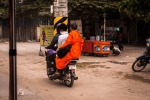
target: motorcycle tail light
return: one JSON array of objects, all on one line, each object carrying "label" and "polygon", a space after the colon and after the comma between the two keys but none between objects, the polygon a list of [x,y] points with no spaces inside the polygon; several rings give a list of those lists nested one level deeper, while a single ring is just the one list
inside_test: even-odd
[{"label": "motorcycle tail light", "polygon": [[69,64],[73,65],[71,64],[76,64],[76,61],[72,61],[72,59],[69,63]]},{"label": "motorcycle tail light", "polygon": [[75,70],[73,69],[70,71],[75,72]]},{"label": "motorcycle tail light", "polygon": [[75,65],[77,63],[75,62],[70,62],[69,65]]}]

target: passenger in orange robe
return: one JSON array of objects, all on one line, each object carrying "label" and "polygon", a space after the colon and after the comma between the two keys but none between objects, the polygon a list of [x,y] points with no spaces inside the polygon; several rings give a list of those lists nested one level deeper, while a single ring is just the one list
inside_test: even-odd
[{"label": "passenger in orange robe", "polygon": [[[69,63],[71,59],[75,59],[80,57],[82,51],[83,41],[83,40],[80,34],[77,30],[77,25],[74,23],[70,25],[70,29],[71,33],[70,31],[69,35],[66,40],[65,43],[60,46],[56,51],[58,51],[59,48],[62,48],[68,45],[68,44],[72,44],[71,50],[69,51],[65,57],[61,58],[60,58],[57,56],[55,60],[56,60],[56,68],[60,70],[64,69],[68,63]],[[55,74],[59,74],[58,70],[56,70]]]}]

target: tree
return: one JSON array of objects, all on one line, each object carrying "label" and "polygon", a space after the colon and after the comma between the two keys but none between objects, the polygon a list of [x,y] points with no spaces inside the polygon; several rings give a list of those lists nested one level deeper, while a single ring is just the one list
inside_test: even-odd
[{"label": "tree", "polygon": [[[50,12],[50,5],[54,4],[53,3],[53,0],[16,0],[16,22],[17,36],[17,40],[20,41],[20,40],[22,41],[26,41],[27,39],[28,33],[24,30],[26,30],[25,27],[26,27],[24,23],[26,19],[35,19],[37,23],[42,22],[44,21],[42,20],[46,20],[47,21],[52,16]],[[8,7],[9,3],[8,0],[0,0],[0,18],[3,19],[10,17],[8,16],[9,14],[8,15],[9,9],[9,5]],[[33,35],[31,38],[35,38]]]},{"label": "tree", "polygon": [[8,0],[1,0],[0,3],[0,18],[8,18],[8,7],[9,9],[8,4]]},{"label": "tree", "polygon": [[[70,19],[75,19],[94,18],[99,18],[103,17],[104,12],[106,15],[107,13],[107,17],[110,16],[115,16],[116,13],[119,14],[119,9],[118,11],[119,5],[121,0],[68,0],[68,14]],[[31,19],[33,18],[39,20],[47,19],[53,16],[50,12],[50,5],[52,5],[54,1],[55,0],[16,0],[16,17],[18,22],[17,23],[18,27],[20,23],[22,30],[24,30],[24,19]],[[8,9],[9,11],[8,4],[8,0],[0,0],[4,2],[0,2],[0,18],[8,18]],[[19,35],[19,30],[18,33]],[[19,22],[20,21],[22,22]]]},{"label": "tree", "polygon": [[43,16],[52,16],[50,12],[50,5],[54,4],[53,3],[53,1],[51,0],[23,0],[23,3],[20,5],[16,6],[17,10],[16,11],[17,13],[16,14],[19,19],[21,15],[22,16],[27,19],[34,18],[39,18]]},{"label": "tree", "polygon": [[[102,17],[104,13],[107,13],[107,16],[109,16],[113,14],[115,12],[119,12],[118,9],[120,0],[91,0],[68,0],[68,6],[69,18],[85,18],[89,17],[96,18]],[[43,16],[48,16],[48,17],[52,16],[50,12],[50,5],[54,4],[53,3],[53,0],[16,0],[16,14],[18,19],[22,19],[22,15],[25,18],[39,18]],[[4,2],[0,2],[0,17],[3,18],[8,18],[8,0],[0,0]]]},{"label": "tree", "polygon": [[[40,16],[52,16],[50,12],[50,5],[54,4],[53,3],[53,0],[16,0],[16,15],[17,19],[22,19],[22,15],[25,18],[40,18]],[[8,4],[8,0],[1,0],[0,3],[0,18],[8,18],[8,11],[9,9]]]},{"label": "tree", "polygon": [[118,7],[119,9],[119,6],[120,0],[99,0],[101,1],[97,0],[91,0],[93,1],[89,0],[68,0],[69,18],[75,19],[80,18],[87,18],[91,17],[94,18],[98,18],[102,17],[104,13],[108,14],[106,15],[109,16],[113,15],[114,12],[119,12]]},{"label": "tree", "polygon": [[144,20],[145,22],[149,22],[150,20],[150,0],[122,0],[122,2],[120,4],[119,11],[122,12],[126,12],[129,16],[131,18],[135,18]]}]

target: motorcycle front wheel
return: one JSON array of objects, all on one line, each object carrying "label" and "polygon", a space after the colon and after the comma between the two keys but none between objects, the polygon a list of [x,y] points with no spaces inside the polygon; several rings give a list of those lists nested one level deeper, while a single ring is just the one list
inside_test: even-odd
[{"label": "motorcycle front wheel", "polygon": [[72,87],[74,83],[74,77],[70,72],[70,75],[68,79],[66,80],[65,81],[65,85],[69,87]]},{"label": "motorcycle front wheel", "polygon": [[135,60],[133,64],[132,65],[132,70],[135,72],[140,72],[141,71],[146,67],[147,63],[145,59],[143,58],[141,59],[139,59]]}]

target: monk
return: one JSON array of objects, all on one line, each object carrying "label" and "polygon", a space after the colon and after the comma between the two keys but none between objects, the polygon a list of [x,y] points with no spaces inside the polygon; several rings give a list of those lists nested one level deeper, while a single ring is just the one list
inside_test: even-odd
[{"label": "monk", "polygon": [[71,49],[67,54],[65,57],[61,58],[60,58],[57,56],[55,60],[56,62],[56,67],[57,69],[54,75],[52,76],[57,77],[61,74],[57,71],[60,70],[61,70],[65,68],[66,66],[70,61],[70,60],[75,59],[80,57],[82,51],[83,41],[83,40],[80,34],[77,30],[77,25],[74,23],[70,25],[70,31],[71,31],[68,36],[64,44],[63,44],[55,51],[58,51],[60,47],[61,48],[62,48],[68,45],[69,44],[73,45],[72,46]]}]

